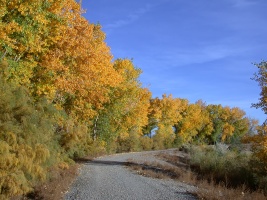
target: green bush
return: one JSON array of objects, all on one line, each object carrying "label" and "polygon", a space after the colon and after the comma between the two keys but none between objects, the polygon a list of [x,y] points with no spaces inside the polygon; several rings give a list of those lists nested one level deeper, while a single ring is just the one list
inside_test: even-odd
[{"label": "green bush", "polygon": [[232,151],[227,149],[220,146],[203,146],[201,147],[192,147],[190,151],[190,155],[191,157],[190,162],[192,169],[198,172],[200,178],[204,179],[208,179],[209,181],[213,181],[217,183],[224,183],[226,186],[237,187],[245,184],[248,187],[254,189],[256,185],[254,177],[253,172],[250,165],[251,155],[247,153],[244,153],[236,151]]}]

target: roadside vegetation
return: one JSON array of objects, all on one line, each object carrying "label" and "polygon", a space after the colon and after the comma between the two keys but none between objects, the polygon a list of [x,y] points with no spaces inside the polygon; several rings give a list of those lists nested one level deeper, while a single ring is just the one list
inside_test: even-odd
[{"label": "roadside vegetation", "polygon": [[[257,120],[248,118],[243,110],[239,108],[220,105],[207,105],[204,101],[200,100],[194,103],[182,98],[175,98],[171,94],[153,98],[148,88],[143,87],[139,79],[142,70],[136,67],[131,59],[119,59],[113,60],[111,51],[105,42],[105,35],[99,24],[92,24],[83,17],[83,11],[80,4],[73,0],[19,1],[0,0],[1,5],[0,14],[0,155],[0,199],[6,199],[26,196],[35,192],[34,190],[41,183],[45,184],[53,179],[55,171],[61,172],[70,169],[78,159],[89,155],[93,157],[102,154],[148,150],[154,150],[180,147],[185,144],[212,145],[219,143],[234,145],[246,142],[252,145],[252,153],[248,154],[228,152],[224,154],[207,149],[199,151],[192,155],[192,169],[216,183],[225,182],[236,187],[240,184],[244,184],[255,190],[259,189],[266,193],[267,171],[267,145],[266,124],[259,125]],[[253,105],[258,108],[262,108],[266,113],[266,61],[256,65],[259,71],[254,78],[259,84],[262,91],[259,103]],[[222,170],[225,167],[231,173],[226,176]]]},{"label": "roadside vegetation", "polygon": [[145,161],[143,162],[132,160],[128,160],[128,167],[136,173],[143,176],[161,179],[173,179],[190,185],[195,186],[195,190],[191,193],[200,199],[215,200],[228,199],[232,200],[239,199],[253,199],[266,200],[266,192],[265,187],[260,180],[263,179],[252,168],[256,167],[254,165],[251,152],[242,149],[240,153],[235,149],[228,149],[227,145],[219,144],[218,145],[206,146],[208,145],[200,146],[192,145],[177,149],[173,149],[161,152],[156,155],[158,161],[149,162]]},{"label": "roadside vegetation", "polygon": [[[207,190],[206,192],[202,189],[200,193],[201,198],[203,194],[207,199],[211,192],[217,195],[217,199],[234,199],[239,196],[239,199],[266,199],[266,181],[265,183],[266,176],[262,177],[258,172],[258,167],[253,156],[252,152],[247,150],[237,149],[233,149],[229,150],[223,145],[217,145],[214,147],[207,146],[205,147],[192,147],[190,150],[190,167],[192,171],[196,174],[197,180],[201,180],[205,189]],[[213,186],[214,188],[210,190]]]}]

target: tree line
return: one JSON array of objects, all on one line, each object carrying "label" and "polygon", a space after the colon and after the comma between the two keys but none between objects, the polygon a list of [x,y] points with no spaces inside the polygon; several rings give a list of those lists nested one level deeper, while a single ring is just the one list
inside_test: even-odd
[{"label": "tree line", "polygon": [[110,49],[105,42],[105,34],[101,29],[101,25],[89,23],[82,15],[84,13],[80,4],[73,0],[48,0],[42,1],[22,0],[0,0],[1,5],[0,12],[0,129],[0,200],[29,192],[37,182],[46,180],[51,167],[67,169],[74,159],[101,151],[108,153],[171,148],[185,143],[212,144],[217,142],[238,143],[245,136],[253,135],[258,128],[256,120],[247,118],[244,111],[236,107],[232,108],[220,105],[208,105],[201,100],[195,103],[190,103],[187,99],[175,98],[170,95],[163,94],[161,98],[153,98],[149,89],[142,86],[139,77],[142,72],[139,68],[135,67],[131,59],[113,59]]}]

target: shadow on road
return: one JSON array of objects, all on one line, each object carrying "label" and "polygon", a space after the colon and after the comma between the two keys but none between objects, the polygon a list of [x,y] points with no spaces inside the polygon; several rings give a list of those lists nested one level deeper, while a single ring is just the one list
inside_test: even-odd
[{"label": "shadow on road", "polygon": [[129,162],[120,161],[116,161],[100,160],[96,160],[89,158],[80,158],[75,160],[76,163],[79,163],[87,165],[96,165],[105,166],[109,165],[113,166],[117,165],[118,166],[122,166],[137,165],[137,163]]},{"label": "shadow on road", "polygon": [[[103,166],[126,166],[135,171],[138,171],[140,175],[150,176],[156,178],[160,175],[160,174],[165,176],[165,178],[173,178],[171,179],[177,178],[179,177],[181,172],[179,170],[179,173],[171,168],[164,168],[164,166],[157,166],[149,165],[142,163],[137,163],[129,161],[118,161],[100,160],[80,159],[79,162],[81,162],[86,165]],[[149,171],[151,172],[155,172],[153,174],[149,173]]]},{"label": "shadow on road", "polygon": [[115,166],[127,166],[135,163],[127,162],[114,161],[100,160],[92,160],[87,162],[84,164],[91,165],[96,165],[105,166],[109,165],[113,166],[117,165]]}]

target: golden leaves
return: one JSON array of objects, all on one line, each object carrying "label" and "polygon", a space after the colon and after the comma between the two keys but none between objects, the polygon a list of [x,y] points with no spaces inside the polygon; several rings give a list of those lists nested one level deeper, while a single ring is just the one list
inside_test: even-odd
[{"label": "golden leaves", "polygon": [[160,124],[164,124],[174,126],[174,124],[178,122],[181,118],[182,117],[180,113],[184,110],[187,103],[188,102],[178,98],[173,98],[172,95],[166,96],[168,95],[164,94],[161,99],[156,98],[151,100],[151,111],[152,117]]},{"label": "golden leaves", "polygon": [[117,101],[117,103],[121,106],[116,108],[121,112],[123,117],[121,120],[121,126],[125,127],[126,133],[124,134],[128,134],[133,127],[137,127],[135,134],[142,135],[142,130],[141,132],[142,127],[146,125],[148,121],[147,114],[149,106],[149,99],[151,98],[151,94],[149,90],[145,88],[142,88],[138,80],[138,78],[141,73],[140,69],[135,68],[131,60],[127,59],[119,59],[114,61],[114,67],[120,76],[119,78],[123,80],[114,90],[112,95],[113,101]]},{"label": "golden leaves", "polygon": [[[23,2],[16,0],[11,2],[3,2],[3,19],[0,24],[4,31],[0,33],[0,40],[5,42],[0,48],[2,52],[1,57],[6,57],[9,61],[13,63],[9,69],[10,74],[9,79],[19,84],[26,85],[30,87],[36,97],[46,96],[59,107],[66,109],[81,120],[90,119],[94,116],[95,110],[103,108],[103,104],[109,101],[109,94],[110,88],[115,87],[123,80],[118,72],[113,68],[112,60],[112,56],[109,48],[104,41],[105,35],[102,31],[100,25],[91,24],[81,15],[82,11],[79,4],[73,0],[56,1],[52,0],[46,1],[36,1],[28,0]],[[89,103],[92,106],[83,106]]]},{"label": "golden leaves", "polygon": [[236,128],[232,125],[226,122],[223,126],[222,138],[222,142],[223,140],[224,142],[227,137],[231,137],[232,136],[235,129]]},{"label": "golden leaves", "polygon": [[[49,83],[57,88],[57,93],[59,93],[67,98],[66,94],[73,97],[72,106],[72,111],[80,116],[79,119],[92,118],[94,112],[91,107],[86,107],[82,106],[87,102],[90,102],[96,109],[100,109],[103,103],[107,102],[109,98],[108,96],[109,88],[115,86],[120,82],[120,78],[117,72],[113,68],[111,61],[112,57],[109,49],[104,42],[103,33],[98,26],[88,23],[80,14],[77,6],[70,4],[64,9],[75,11],[62,13],[62,17],[66,18],[67,24],[60,29],[61,39],[55,41],[54,47],[47,52],[41,64],[41,70],[52,74],[52,76],[43,76],[45,75],[40,73],[41,85],[43,81]],[[43,93],[37,89],[42,87],[36,87],[38,94]]]}]

